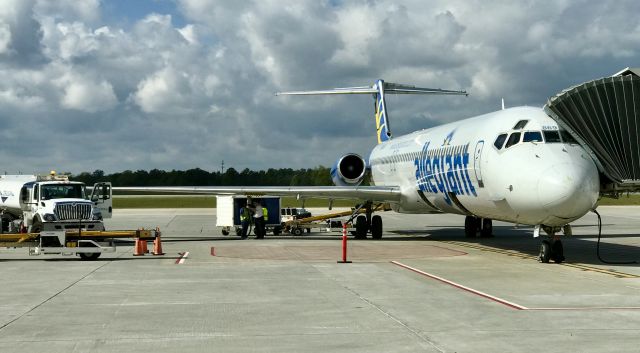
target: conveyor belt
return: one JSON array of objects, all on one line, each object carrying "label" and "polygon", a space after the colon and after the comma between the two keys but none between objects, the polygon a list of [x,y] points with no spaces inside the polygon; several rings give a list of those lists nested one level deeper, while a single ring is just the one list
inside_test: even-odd
[{"label": "conveyor belt", "polygon": [[[65,233],[67,240],[72,241],[80,239],[91,239],[96,240],[122,238],[139,238],[142,240],[151,240],[160,235],[160,230],[143,229],[138,230],[94,231],[85,231],[79,232],[76,230],[67,230]],[[10,234],[0,234],[0,246],[5,247],[11,247],[30,246],[30,243],[39,241],[40,233],[12,233]]]},{"label": "conveyor belt", "polygon": [[640,78],[636,69],[626,69],[613,76],[586,82],[563,91],[550,99],[544,107],[545,111],[564,128],[568,130],[590,153],[598,165],[599,170],[622,190],[640,190]]}]

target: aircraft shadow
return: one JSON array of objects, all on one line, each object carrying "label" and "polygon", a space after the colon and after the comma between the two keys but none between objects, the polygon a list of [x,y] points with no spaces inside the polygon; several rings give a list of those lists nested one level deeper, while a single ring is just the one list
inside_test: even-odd
[{"label": "aircraft shadow", "polygon": [[[494,226],[493,231],[494,236],[489,238],[466,238],[462,227],[437,227],[433,226],[423,230],[405,230],[393,232],[408,240],[454,241],[464,243],[477,244],[502,250],[514,250],[537,258],[541,241],[549,238],[541,235],[538,239],[532,237],[532,228],[515,228],[511,226]],[[574,228],[574,235],[570,237],[562,237],[565,258],[567,262],[600,265],[604,264],[598,259],[596,245],[597,234],[581,235],[576,233]],[[605,227],[600,246],[600,255],[606,261],[624,262],[635,261],[640,261],[640,247],[631,245],[608,242],[608,238],[632,238],[638,236],[631,234],[607,234]],[[640,267],[640,263],[630,263],[628,264],[615,264],[622,266]],[[402,240],[389,235],[386,240]]]}]

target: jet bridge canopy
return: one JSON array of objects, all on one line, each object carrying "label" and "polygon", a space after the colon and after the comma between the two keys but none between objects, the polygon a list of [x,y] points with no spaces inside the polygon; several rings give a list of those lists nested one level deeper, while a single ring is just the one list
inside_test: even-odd
[{"label": "jet bridge canopy", "polygon": [[627,68],[612,76],[583,83],[569,88],[550,98],[544,108],[545,112],[571,133],[591,154],[602,173],[614,183],[615,190],[640,190],[640,69],[631,69]]}]

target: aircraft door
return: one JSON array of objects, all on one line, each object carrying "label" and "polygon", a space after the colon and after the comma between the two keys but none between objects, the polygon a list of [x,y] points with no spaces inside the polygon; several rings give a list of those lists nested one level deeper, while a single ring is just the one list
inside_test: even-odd
[{"label": "aircraft door", "polygon": [[481,162],[482,152],[484,144],[484,140],[479,140],[481,141],[478,141],[475,148],[474,159],[474,169],[476,178],[478,182],[478,187],[483,188],[484,187],[481,170]]},{"label": "aircraft door", "polygon": [[110,182],[102,182],[94,184],[94,185],[91,197],[90,199],[94,204],[101,212],[103,219],[110,218],[112,217],[112,188]]}]

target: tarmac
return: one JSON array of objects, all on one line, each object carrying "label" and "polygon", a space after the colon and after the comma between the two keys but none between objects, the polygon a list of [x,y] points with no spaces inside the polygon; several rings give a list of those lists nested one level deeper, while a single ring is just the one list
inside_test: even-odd
[{"label": "tarmac", "polygon": [[[143,210],[117,210],[106,224],[108,229],[161,228],[165,256],[132,256],[132,243],[119,243],[117,253],[104,255],[96,261],[81,261],[75,257],[53,255],[28,257],[27,249],[0,249],[0,352],[462,352],[640,352],[640,266],[636,264],[603,264],[596,255],[597,218],[591,213],[574,223],[572,237],[564,239],[565,264],[540,264],[536,260],[540,239],[533,239],[531,227],[494,222],[494,238],[467,239],[463,234],[464,217],[452,215],[402,215],[391,212],[383,213],[384,235],[383,240],[348,240],[348,258],[352,263],[338,263],[341,257],[340,233],[312,233],[297,237],[286,235],[244,240],[232,235],[224,237],[216,227],[215,209],[149,209]],[[602,257],[610,261],[640,261],[640,207],[609,207],[599,207],[603,222]]]}]

